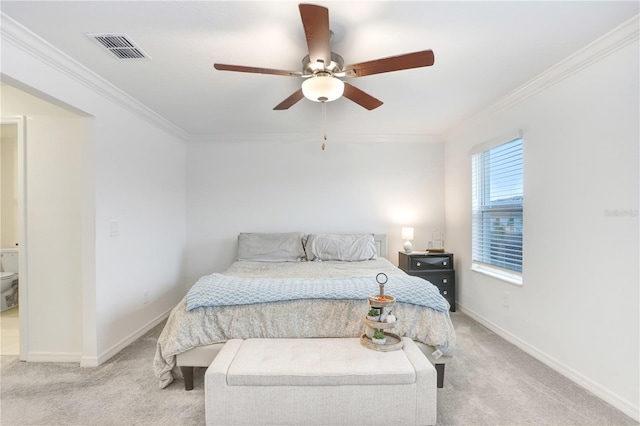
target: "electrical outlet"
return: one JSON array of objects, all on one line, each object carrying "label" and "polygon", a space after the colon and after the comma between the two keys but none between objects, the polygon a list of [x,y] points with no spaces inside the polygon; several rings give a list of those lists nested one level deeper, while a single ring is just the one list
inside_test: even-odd
[{"label": "electrical outlet", "polygon": [[143,304],[147,304],[149,300],[148,297],[148,290],[144,290],[143,295]]},{"label": "electrical outlet", "polygon": [[120,229],[119,222],[115,220],[111,220],[109,224],[109,232],[112,237],[120,236]]},{"label": "electrical outlet", "polygon": [[503,294],[503,307],[508,308],[509,306],[509,302],[510,302],[509,298],[509,294],[506,290]]}]

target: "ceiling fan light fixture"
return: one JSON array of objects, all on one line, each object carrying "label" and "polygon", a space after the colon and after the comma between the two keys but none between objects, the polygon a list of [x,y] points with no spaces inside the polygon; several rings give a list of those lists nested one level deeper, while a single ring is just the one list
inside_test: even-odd
[{"label": "ceiling fan light fixture", "polygon": [[311,101],[320,102],[330,102],[342,97],[344,90],[344,84],[341,80],[330,75],[319,75],[306,79],[302,84],[302,91],[304,96]]}]

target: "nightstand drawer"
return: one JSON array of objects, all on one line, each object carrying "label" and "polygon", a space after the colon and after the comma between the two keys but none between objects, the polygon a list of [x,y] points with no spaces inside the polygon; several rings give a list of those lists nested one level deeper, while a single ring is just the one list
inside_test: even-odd
[{"label": "nightstand drawer", "polygon": [[441,273],[435,272],[437,273],[423,274],[415,274],[426,280],[439,287],[448,287],[454,283],[454,275],[453,271],[451,272]]},{"label": "nightstand drawer", "polygon": [[445,287],[437,286],[441,295],[446,299],[450,306],[450,310],[453,312],[457,311],[456,310],[455,305],[455,293],[453,289],[453,286],[449,285]]},{"label": "nightstand drawer", "polygon": [[429,256],[411,256],[410,261],[410,269],[415,271],[428,270],[453,269],[450,256],[437,256],[431,255]]},{"label": "nightstand drawer", "polygon": [[454,298],[455,296],[451,286],[447,285],[446,287],[437,286],[440,293],[449,303],[452,308],[452,311],[455,311],[455,303]]},{"label": "nightstand drawer", "polygon": [[451,306],[451,310],[455,312],[455,278],[454,271],[448,271],[450,272],[438,273],[439,272],[431,273],[427,273],[415,274],[428,281],[438,288],[441,295],[448,301]]},{"label": "nightstand drawer", "polygon": [[437,286],[441,294],[452,304],[450,298],[451,300],[452,294],[451,287],[449,286],[443,287]]}]

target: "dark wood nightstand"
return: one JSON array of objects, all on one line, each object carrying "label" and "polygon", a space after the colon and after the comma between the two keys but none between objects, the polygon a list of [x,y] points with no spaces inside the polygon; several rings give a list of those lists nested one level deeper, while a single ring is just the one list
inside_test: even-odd
[{"label": "dark wood nightstand", "polygon": [[437,286],[440,292],[451,305],[451,311],[455,313],[455,280],[454,259],[452,253],[434,253],[413,251],[409,253],[403,252],[399,252],[399,268],[408,274],[413,276],[417,276],[426,280]]}]

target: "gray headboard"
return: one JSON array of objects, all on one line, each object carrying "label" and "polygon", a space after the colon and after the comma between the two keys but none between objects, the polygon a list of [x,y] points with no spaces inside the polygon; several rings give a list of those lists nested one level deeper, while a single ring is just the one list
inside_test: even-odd
[{"label": "gray headboard", "polygon": [[387,235],[385,234],[374,234],[374,240],[378,254],[381,257],[387,257]]}]

